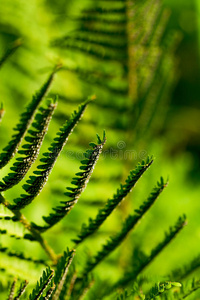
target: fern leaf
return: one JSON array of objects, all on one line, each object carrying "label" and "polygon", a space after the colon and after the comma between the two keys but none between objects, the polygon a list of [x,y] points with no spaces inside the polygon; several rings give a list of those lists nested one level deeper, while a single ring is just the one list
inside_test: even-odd
[{"label": "fern leaf", "polygon": [[195,292],[200,289],[200,280],[197,280],[193,279],[192,282],[191,286],[188,290],[188,287],[187,290],[184,286],[182,290],[180,290],[179,294],[178,299],[185,299]]},{"label": "fern leaf", "polygon": [[[20,156],[10,169],[14,171],[3,178],[3,182],[0,182],[0,192],[4,191],[12,187],[17,184],[23,179],[30,168],[35,161],[38,155],[45,135],[48,129],[48,126],[51,120],[53,114],[56,107],[55,103],[50,102],[46,109],[41,107],[38,114],[36,114],[33,124],[34,130],[29,130],[27,135],[24,140],[29,143],[22,146],[23,150],[17,151]],[[15,209],[15,206],[11,206],[11,209]]]},{"label": "fern leaf", "polygon": [[98,252],[96,256],[90,261],[89,260],[84,270],[84,275],[88,274],[90,272],[107,256],[120,245],[120,243],[124,240],[128,233],[132,230],[142,217],[148,210],[153,204],[163,190],[166,186],[166,184],[163,179],[162,177],[160,181],[161,182],[158,182],[156,187],[155,187],[153,191],[147,199],[139,208],[139,209],[135,210],[136,214],[132,215],[129,216],[125,221],[122,228],[121,232],[115,236],[110,238],[110,240],[104,245],[103,246],[102,250]]},{"label": "fern leaf", "polygon": [[135,169],[131,171],[124,185],[121,185],[119,189],[117,189],[117,193],[113,195],[113,198],[109,199],[106,204],[104,208],[100,209],[95,219],[89,219],[89,224],[87,225],[83,224],[82,227],[80,234],[78,235],[78,239],[74,239],[73,241],[77,244],[81,243],[83,240],[95,232],[102,224],[106,219],[123,199],[125,198],[135,185],[144,172],[147,170],[152,163],[153,162],[152,158],[148,157],[146,161],[142,161],[142,163],[137,165]]},{"label": "fern leaf", "polygon": [[28,106],[27,107],[25,112],[21,114],[20,120],[19,122],[13,130],[17,132],[12,137],[12,138],[7,147],[4,148],[2,153],[0,155],[0,169],[4,167],[11,159],[16,153],[20,144],[21,143],[24,136],[32,121],[36,111],[40,103],[47,92],[52,82],[54,75],[55,72],[53,72],[45,83],[42,87],[39,92],[38,92],[34,95],[32,100]]},{"label": "fern leaf", "polygon": [[54,291],[56,286],[55,287],[55,283],[48,291],[49,292],[47,292],[45,297],[43,297],[43,300],[50,300]]},{"label": "fern leaf", "polygon": [[5,53],[1,59],[0,57],[0,69],[3,65],[12,54],[21,46],[22,42],[20,39],[16,40],[11,46],[12,47],[9,47]]},{"label": "fern leaf", "polygon": [[18,289],[17,294],[14,299],[15,300],[20,300],[20,298],[24,293],[28,284],[28,281],[24,281],[26,282],[21,283],[19,290]]},{"label": "fern leaf", "polygon": [[83,104],[79,107],[78,111],[73,113],[69,121],[66,122],[57,134],[58,136],[51,145],[48,153],[44,153],[41,160],[42,164],[37,167],[38,171],[34,171],[35,176],[30,176],[27,184],[23,185],[24,190],[29,194],[20,195],[22,196],[14,200],[16,203],[15,209],[20,210],[33,201],[34,198],[40,193],[44,186],[47,180],[49,175],[51,172],[56,161],[67,141],[70,134],[80,119],[86,107],[90,100],[88,100]]},{"label": "fern leaf", "polygon": [[41,277],[39,282],[37,282],[37,284],[35,288],[29,296],[29,300],[39,300],[45,290],[51,283],[52,279],[54,275],[54,272],[49,268],[47,268],[43,273]]},{"label": "fern leaf", "polygon": [[14,281],[12,283],[9,294],[8,299],[9,300],[13,300],[15,290],[16,282],[18,280],[14,279]]},{"label": "fern leaf", "polygon": [[72,184],[76,186],[76,187],[71,188],[67,188],[68,190],[69,191],[65,193],[66,196],[70,198],[70,200],[66,201],[61,201],[60,203],[61,205],[52,209],[56,212],[55,213],[51,213],[48,217],[43,217],[44,221],[49,225],[46,229],[51,227],[61,220],[62,218],[66,216],[77,202],[81,194],[84,190],[86,187],[94,168],[97,161],[101,153],[106,140],[105,136],[104,136],[102,141],[98,136],[98,144],[91,143],[90,145],[92,149],[86,151],[84,155],[86,159],[80,162],[83,164],[81,165],[80,170],[82,172],[76,173],[77,177],[73,178]]},{"label": "fern leaf", "polygon": [[172,280],[177,280],[179,281],[184,279],[190,275],[190,274],[194,272],[199,268],[200,268],[200,255],[199,255],[196,257],[191,261],[187,264],[180,268],[173,270],[169,276],[171,276],[169,277],[174,279]]},{"label": "fern leaf", "polygon": [[60,294],[63,288],[64,283],[65,283],[69,268],[69,265],[70,267],[72,261],[75,254],[74,250],[70,251],[67,249],[64,253],[60,260],[59,260],[55,274],[54,282],[56,286],[55,292],[53,293],[52,300],[59,300]]},{"label": "fern leaf", "polygon": [[174,226],[169,228],[171,229],[165,235],[165,239],[161,242],[152,250],[150,255],[142,258],[142,259],[138,264],[136,268],[131,272],[128,273],[123,276],[124,277],[115,283],[114,288],[123,287],[125,286],[132,281],[134,281],[137,277],[162,251],[176,236],[183,228],[186,224],[186,216],[184,215],[184,216],[179,218],[177,222]]}]

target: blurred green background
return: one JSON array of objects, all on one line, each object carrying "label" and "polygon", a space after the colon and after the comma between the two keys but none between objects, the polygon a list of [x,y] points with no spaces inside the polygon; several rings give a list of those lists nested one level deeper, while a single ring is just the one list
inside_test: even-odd
[{"label": "blurred green background", "polygon": [[[153,133],[152,137],[145,142],[146,137],[132,148],[126,148],[126,136],[120,128],[113,128],[113,124],[117,124],[118,117],[111,110],[103,109],[99,110],[98,103],[109,104],[111,100],[106,95],[104,99],[98,99],[99,90],[88,86],[83,87],[75,74],[62,71],[58,73],[51,89],[51,94],[61,94],[72,100],[60,99],[57,111],[51,125],[41,152],[45,151],[61,125],[77,106],[77,99],[83,99],[86,95],[97,94],[97,99],[87,110],[81,122],[75,130],[57,163],[44,190],[31,206],[24,210],[24,214],[32,221],[42,224],[42,215],[47,215],[51,208],[63,199],[63,193],[78,169],[82,154],[88,147],[88,143],[95,140],[96,131],[101,134],[103,127],[106,131],[108,141],[105,150],[111,153],[113,148],[118,154],[115,159],[106,153],[100,158],[90,182],[79,202],[66,219],[52,229],[46,236],[50,243],[58,253],[63,251],[67,246],[72,247],[71,237],[75,237],[82,223],[87,221],[88,217],[94,217],[97,211],[114,192],[120,182],[136,164],[148,154],[153,154],[156,158],[153,165],[142,178],[127,201],[109,218],[98,234],[80,247],[80,251],[77,255],[77,262],[88,252],[94,254],[103,242],[110,234],[120,230],[122,220],[143,202],[161,175],[170,179],[169,185],[158,201],[135,231],[130,235],[124,244],[104,262],[109,267],[104,274],[104,263],[96,269],[100,277],[119,277],[127,267],[130,261],[126,257],[131,257],[135,247],[140,246],[147,254],[163,236],[163,232],[176,221],[177,217],[185,212],[188,217],[188,225],[180,235],[156,260],[145,272],[153,276],[168,274],[172,268],[179,267],[194,257],[199,253],[200,227],[199,221],[200,209],[199,197],[200,193],[199,181],[200,177],[200,103],[199,99],[200,79],[200,5],[198,0],[181,0],[177,1],[165,0],[164,4],[171,10],[171,15],[168,25],[169,30],[178,31],[182,37],[176,53],[177,72],[178,80],[173,92],[162,127]],[[9,45],[19,38],[23,41],[22,45],[1,69],[0,74],[1,81],[0,90],[1,100],[4,104],[6,112],[0,128],[1,149],[5,147],[12,134],[12,130],[25,106],[35,92],[41,86],[48,74],[57,63],[61,62],[65,65],[74,65],[74,56],[77,61],[82,59],[72,53],[67,57],[50,46],[51,40],[73,30],[76,25],[69,16],[78,14],[88,1],[50,1],[0,0],[0,57],[4,53]],[[43,257],[44,253],[35,243],[26,242],[24,246],[27,251],[34,251],[35,257]],[[12,189],[5,194],[10,201],[23,191],[21,186]],[[15,249],[21,250],[21,245],[2,235],[1,240],[2,244],[8,243]],[[127,162],[122,152],[126,150],[133,151],[132,160]],[[127,254],[116,264],[114,259],[121,256],[123,252]],[[1,177],[7,173],[10,165],[1,171]],[[40,269],[36,275],[34,271],[30,276],[35,280],[40,272]],[[15,266],[20,270],[26,267]],[[0,259],[3,265],[4,257]],[[124,143],[120,149],[120,142]],[[109,121],[111,126],[107,128]]]}]

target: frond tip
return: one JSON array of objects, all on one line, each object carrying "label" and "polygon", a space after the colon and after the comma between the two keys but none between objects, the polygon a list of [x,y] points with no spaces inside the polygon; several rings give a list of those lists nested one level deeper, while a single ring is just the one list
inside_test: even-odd
[{"label": "frond tip", "polygon": [[102,151],[104,145],[106,141],[105,132],[104,132],[102,141],[101,139],[97,134],[97,144],[93,143],[89,143],[92,149],[87,150],[85,154],[84,152],[85,159],[81,161],[81,165],[80,168],[81,172],[77,173],[75,179],[74,177],[71,183],[76,186],[72,188],[71,187],[66,189],[69,191],[65,193],[66,196],[70,198],[70,200],[66,201],[61,201],[60,203],[61,205],[52,209],[56,212],[55,213],[51,213],[48,217],[43,217],[44,221],[50,226],[45,227],[47,229],[51,227],[58,222],[65,216],[66,216],[77,202],[81,194],[84,190],[85,189],[93,171],[96,163]]}]

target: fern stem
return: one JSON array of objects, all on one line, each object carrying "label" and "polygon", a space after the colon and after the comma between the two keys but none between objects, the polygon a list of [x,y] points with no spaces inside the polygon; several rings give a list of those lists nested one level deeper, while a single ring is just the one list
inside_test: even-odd
[{"label": "fern stem", "polygon": [[4,198],[2,194],[0,194],[0,203],[1,203],[6,207],[11,210],[14,215],[16,216],[20,223],[22,223],[26,229],[30,231],[34,237],[40,244],[41,246],[52,261],[54,264],[56,263],[58,258],[54,251],[53,250],[48,244],[46,240],[42,237],[39,231],[34,228],[33,227],[32,225],[20,211],[14,210],[11,209],[11,204]]},{"label": "fern stem", "polygon": [[16,297],[15,296],[14,300],[19,300],[21,296],[22,296],[25,291],[26,288],[28,284],[28,282],[26,279],[21,285]]}]

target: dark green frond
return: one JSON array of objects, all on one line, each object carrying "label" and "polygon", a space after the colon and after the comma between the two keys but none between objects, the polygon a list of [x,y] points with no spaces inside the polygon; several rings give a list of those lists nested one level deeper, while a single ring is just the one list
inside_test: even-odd
[{"label": "dark green frond", "polygon": [[125,221],[122,228],[121,232],[115,236],[110,238],[104,246],[103,244],[102,250],[98,252],[96,256],[88,262],[84,270],[84,275],[85,275],[91,271],[107,256],[120,245],[127,235],[135,226],[143,216],[153,204],[157,198],[166,186],[166,184],[161,177],[161,181],[157,183],[157,185],[153,190],[153,191],[147,199],[139,208],[139,209],[135,210],[136,214],[132,215],[129,216]]},{"label": "dark green frond", "polygon": [[67,188],[68,192],[65,193],[66,196],[70,198],[70,200],[66,201],[61,201],[60,203],[61,205],[52,209],[56,212],[50,214],[48,217],[43,217],[44,221],[50,226],[45,227],[47,228],[51,227],[58,222],[70,212],[70,211],[77,202],[81,194],[84,190],[86,187],[92,173],[94,169],[96,163],[101,153],[106,140],[104,135],[104,137],[102,141],[98,135],[98,144],[91,143],[90,145],[92,149],[88,150],[84,154],[85,160],[81,161],[80,172],[76,174],[78,176],[74,178],[73,179],[72,184],[76,186],[76,187],[71,188]]},{"label": "dark green frond", "polygon": [[[16,161],[10,169],[14,171],[3,178],[3,182],[0,182],[0,192],[4,191],[12,187],[20,182],[25,176],[32,165],[35,161],[38,155],[45,135],[48,129],[48,126],[51,120],[53,114],[56,107],[55,103],[50,102],[46,109],[42,107],[39,109],[39,113],[35,117],[32,126],[35,130],[29,130],[24,140],[29,143],[22,146],[23,150],[18,151],[19,156]],[[12,209],[15,209],[15,206],[12,206]]]},{"label": "dark green frond", "polygon": [[21,114],[20,120],[19,122],[13,130],[16,132],[12,137],[11,141],[9,141],[8,146],[4,148],[2,153],[0,155],[0,169],[4,167],[16,153],[20,144],[21,143],[24,136],[32,121],[36,111],[40,103],[47,92],[52,82],[54,75],[54,71],[49,77],[48,79],[42,87],[39,92],[38,92],[34,95],[32,100],[28,106],[27,107],[25,112]]},{"label": "dark green frond", "polygon": [[41,277],[39,282],[37,282],[37,284],[35,288],[29,296],[29,300],[39,300],[46,288],[50,286],[52,279],[54,275],[54,272],[49,268],[47,268],[43,273]]},{"label": "dark green frond", "polygon": [[173,270],[169,276],[171,276],[169,277],[174,279],[172,280],[179,280],[179,281],[184,279],[190,275],[190,274],[194,272],[199,268],[200,268],[200,255],[199,255],[196,257],[191,261],[187,264],[180,268]]},{"label": "dark green frond", "polygon": [[50,147],[48,148],[49,152],[43,154],[43,158],[40,160],[42,164],[36,167],[38,170],[33,172],[35,175],[29,177],[28,183],[22,186],[27,193],[28,194],[23,195],[19,198],[14,200],[16,203],[15,209],[18,210],[23,208],[27,205],[32,202],[32,201],[40,192],[43,188],[47,180],[49,175],[51,172],[56,161],[67,141],[69,136],[80,119],[86,107],[90,100],[88,100],[83,104],[79,107],[78,111],[73,113],[69,121],[68,121],[62,126],[57,134],[58,137],[56,137]]},{"label": "dark green frond", "polygon": [[[190,287],[188,288],[184,286],[183,287],[180,291],[178,297],[179,300],[184,299],[185,299],[195,292],[200,289],[200,280],[197,280],[193,279]],[[196,298],[194,299],[199,299],[197,298]]]},{"label": "dark green frond", "polygon": [[12,54],[21,46],[22,42],[20,39],[16,40],[11,46],[12,47],[9,47],[3,56],[3,57],[0,58],[0,69],[3,65]]},{"label": "dark green frond", "polygon": [[131,171],[124,185],[121,185],[119,189],[117,189],[117,193],[113,195],[113,198],[108,200],[104,208],[100,209],[95,219],[89,219],[89,223],[88,225],[84,224],[83,223],[81,231],[78,237],[79,238],[72,240],[77,244],[78,244],[84,240],[87,237],[94,233],[101,225],[117,206],[127,195],[130,192],[144,172],[147,170],[152,163],[153,162],[152,158],[148,157],[146,161],[143,161],[137,165],[135,169]]},{"label": "dark green frond", "polygon": [[46,294],[46,296],[41,299],[44,300],[49,300],[53,298],[51,298],[56,286],[54,284],[48,291]]},{"label": "dark green frond", "polygon": [[15,300],[20,300],[21,297],[24,293],[28,284],[28,281],[25,281],[21,283],[19,290],[18,290],[16,295],[14,299]]},{"label": "dark green frond", "polygon": [[133,271],[128,273],[123,276],[123,279],[120,279],[114,286],[115,288],[119,287],[123,287],[130,283],[130,282],[135,280],[140,273],[155,259],[158,255],[176,236],[183,228],[186,224],[186,216],[184,215],[185,216],[179,218],[177,222],[174,226],[170,228],[169,232],[166,232],[164,240],[159,243],[151,252],[149,256],[145,255],[144,254],[141,260],[137,262],[136,266],[133,270]]},{"label": "dark green frond", "polygon": [[53,300],[59,300],[60,294],[63,288],[64,283],[65,283],[69,268],[69,265],[70,267],[72,261],[75,254],[75,251],[73,250],[71,251],[70,252],[68,248],[67,251],[65,251],[63,255],[60,259],[57,265],[57,268],[55,274],[54,282],[56,286],[55,291],[53,294],[52,299]]}]

